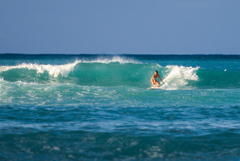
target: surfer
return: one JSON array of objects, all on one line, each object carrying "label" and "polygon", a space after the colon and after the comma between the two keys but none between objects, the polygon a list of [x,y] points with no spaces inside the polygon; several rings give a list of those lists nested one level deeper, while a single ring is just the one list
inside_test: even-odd
[{"label": "surfer", "polygon": [[157,70],[155,70],[155,72],[152,77],[151,80],[151,81],[153,85],[154,88],[156,83],[157,83],[157,87],[160,87],[160,83],[157,81],[157,77],[159,77],[160,80],[165,84],[162,80],[160,76],[159,75]]}]

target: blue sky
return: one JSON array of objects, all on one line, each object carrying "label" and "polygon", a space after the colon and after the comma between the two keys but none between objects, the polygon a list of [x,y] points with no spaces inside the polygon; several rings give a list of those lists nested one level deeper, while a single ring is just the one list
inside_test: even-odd
[{"label": "blue sky", "polygon": [[146,53],[151,54],[240,54],[240,1],[236,0],[150,0],[78,0],[69,1],[65,0],[38,0],[40,1],[26,0],[20,1],[0,0],[0,53],[64,53],[68,54],[93,53],[121,54],[123,53],[142,54]]}]

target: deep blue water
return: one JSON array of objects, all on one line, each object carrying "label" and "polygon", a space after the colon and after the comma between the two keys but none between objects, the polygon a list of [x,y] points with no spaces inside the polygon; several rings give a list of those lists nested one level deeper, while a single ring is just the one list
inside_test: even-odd
[{"label": "deep blue water", "polygon": [[[130,160],[240,160],[240,56],[236,55],[96,55],[56,55],[52,54],[36,55],[10,54],[0,54],[0,160]],[[157,69],[165,84],[161,84],[161,90],[147,90],[151,85],[150,78]]]}]

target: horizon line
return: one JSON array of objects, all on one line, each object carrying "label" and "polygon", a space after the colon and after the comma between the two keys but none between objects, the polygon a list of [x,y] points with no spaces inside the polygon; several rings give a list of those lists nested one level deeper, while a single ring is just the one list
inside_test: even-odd
[{"label": "horizon line", "polygon": [[228,54],[222,53],[76,53],[78,54],[74,53],[0,53],[0,55],[240,55],[240,53],[236,54],[237,53],[226,53]]}]

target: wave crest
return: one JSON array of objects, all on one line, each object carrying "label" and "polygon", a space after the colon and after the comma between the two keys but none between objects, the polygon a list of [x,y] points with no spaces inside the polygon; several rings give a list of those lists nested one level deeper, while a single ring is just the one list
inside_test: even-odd
[{"label": "wave crest", "polygon": [[75,62],[67,64],[61,65],[53,65],[47,64],[49,65],[30,64],[23,63],[19,65],[13,66],[0,66],[0,73],[6,71],[14,69],[17,69],[26,68],[30,70],[36,70],[38,74],[39,73],[44,73],[44,71],[47,71],[49,74],[55,76],[53,77],[57,77],[60,75],[67,77],[69,73],[70,72],[71,72],[78,63],[102,63],[107,64],[112,63],[116,63],[116,62],[121,64],[130,63],[137,64],[141,64],[141,63],[131,59],[126,59],[121,57],[115,56],[116,57],[108,58],[100,58],[93,60],[76,60]]},{"label": "wave crest", "polygon": [[67,74],[72,71],[74,68],[79,62],[77,59],[74,63],[71,63],[63,65],[46,65],[30,64],[23,63],[19,65],[15,66],[4,66],[0,67],[0,72],[9,71],[7,70],[17,69],[26,68],[30,70],[37,70],[37,73],[44,73],[44,71],[48,71],[49,74],[55,76],[53,77],[57,77],[60,74],[65,77],[69,75]]},{"label": "wave crest", "polygon": [[167,70],[166,71],[167,75],[165,77],[163,81],[167,83],[162,86],[164,89],[173,90],[181,88],[187,85],[188,83],[187,79],[188,80],[198,81],[199,78],[196,72],[199,68],[199,67],[194,68],[192,67],[188,67],[172,65],[170,65],[166,66]]},{"label": "wave crest", "polygon": [[102,63],[106,64],[113,63],[118,63],[123,64],[127,63],[138,64],[142,64],[141,62],[131,59],[118,56],[115,56],[111,58],[100,58],[89,61],[87,60],[83,60],[79,62],[84,63]]}]

